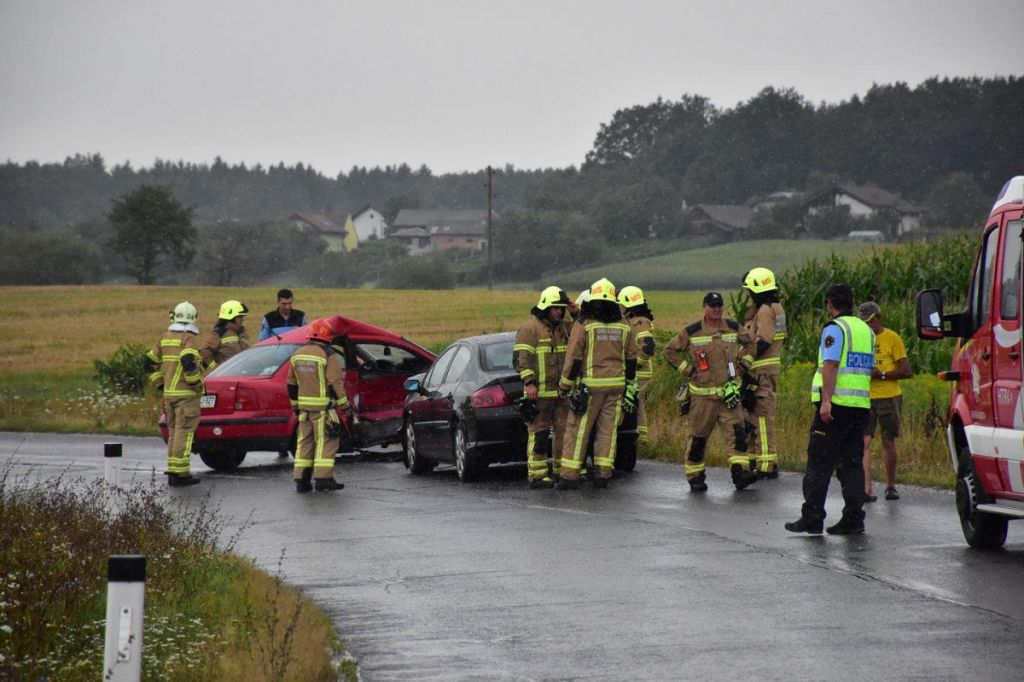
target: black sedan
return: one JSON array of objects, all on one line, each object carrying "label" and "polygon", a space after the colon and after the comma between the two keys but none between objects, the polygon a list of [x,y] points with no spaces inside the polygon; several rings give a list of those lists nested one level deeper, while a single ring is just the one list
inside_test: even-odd
[{"label": "black sedan", "polygon": [[[522,395],[523,383],[511,364],[515,333],[507,332],[471,337],[457,341],[440,354],[428,372],[408,378],[405,385],[408,392],[405,407],[403,437],[406,467],[414,474],[427,474],[440,462],[454,464],[460,481],[466,482],[478,477],[493,463],[525,462],[527,433],[525,425],[513,402]],[[636,460],[636,428],[627,422],[620,427],[615,468],[633,470]]]}]

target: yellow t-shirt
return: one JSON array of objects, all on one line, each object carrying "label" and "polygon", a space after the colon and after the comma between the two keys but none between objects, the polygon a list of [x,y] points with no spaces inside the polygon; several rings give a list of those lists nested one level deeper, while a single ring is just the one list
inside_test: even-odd
[{"label": "yellow t-shirt", "polygon": [[[883,327],[882,331],[876,335],[875,348],[875,366],[879,371],[889,373],[896,369],[898,361],[907,357],[904,343],[898,334],[887,328]],[[870,398],[875,399],[896,397],[902,394],[897,380],[889,379],[884,380],[872,378],[870,385]]]}]

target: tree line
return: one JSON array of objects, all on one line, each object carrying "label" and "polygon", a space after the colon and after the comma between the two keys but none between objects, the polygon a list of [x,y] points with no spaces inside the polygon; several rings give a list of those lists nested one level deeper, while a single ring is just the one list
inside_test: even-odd
[{"label": "tree line", "polygon": [[[597,132],[592,148],[578,167],[526,170],[507,166],[496,173],[496,276],[513,279],[602,262],[650,244],[693,245],[686,207],[701,203],[740,203],[784,189],[800,192],[796,198],[758,216],[753,235],[787,237],[808,193],[835,180],[875,184],[926,207],[931,226],[956,228],[974,224],[1003,181],[1018,171],[1024,135],[1018,119],[1024,108],[1024,78],[933,78],[912,87],[905,83],[875,85],[865,94],[837,103],[812,104],[794,90],[769,87],[731,108],[717,108],[707,98],[693,94],[620,109]],[[266,282],[274,273],[298,269],[296,259],[325,254],[315,238],[295,236],[281,221],[292,212],[323,212],[339,217],[370,204],[392,220],[400,208],[480,208],[485,204],[484,171],[436,175],[426,166],[355,167],[332,178],[304,164],[270,166],[157,160],[150,168],[133,169],[128,163],[108,167],[101,155],[88,153],[50,164],[6,162],[0,169],[0,246],[30,244],[38,265],[15,256],[15,274],[3,268],[5,282],[24,281],[25,270],[35,272],[30,281],[94,281],[129,274],[122,251],[114,247],[110,218],[115,202],[141,186],[169,187],[198,227],[194,278],[214,284],[224,279],[222,263],[234,253],[235,279]],[[319,283],[382,283],[397,254],[382,244],[344,257],[345,275],[337,273],[338,262],[302,268],[303,273],[322,272]],[[447,263],[437,258],[453,282],[481,282],[483,264]],[[805,228],[807,236],[835,236],[847,227],[842,217],[826,214]],[[47,266],[69,250],[83,254],[74,268]],[[163,282],[176,274],[155,264],[153,274]],[[101,272],[82,273],[94,256]]]}]

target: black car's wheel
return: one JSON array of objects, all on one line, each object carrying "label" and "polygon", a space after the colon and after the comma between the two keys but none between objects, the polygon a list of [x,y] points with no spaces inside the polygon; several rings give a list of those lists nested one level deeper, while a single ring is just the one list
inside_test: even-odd
[{"label": "black car's wheel", "polygon": [[404,461],[407,468],[412,474],[421,475],[429,473],[434,468],[435,463],[422,457],[418,452],[416,438],[414,428],[411,420],[407,419],[403,431],[403,447],[405,455]]},{"label": "black car's wheel", "polygon": [[623,471],[629,472],[634,470],[637,462],[637,435],[630,433],[628,434],[619,434],[617,444],[615,459],[615,469]]},{"label": "black car's wheel", "polygon": [[457,475],[460,481],[464,483],[477,479],[482,471],[487,466],[481,464],[476,456],[468,450],[465,429],[459,424],[454,424],[452,434],[453,452]]},{"label": "black car's wheel", "polygon": [[982,492],[976,478],[968,449],[962,448],[960,454],[960,465],[956,485],[956,503],[963,533],[968,544],[972,547],[980,549],[997,549],[1003,546],[1007,537],[1008,517],[977,511],[978,498]]},{"label": "black car's wheel", "polygon": [[231,451],[213,450],[198,453],[204,464],[217,471],[228,471],[236,469],[242,462],[245,458],[247,452],[241,451]]}]

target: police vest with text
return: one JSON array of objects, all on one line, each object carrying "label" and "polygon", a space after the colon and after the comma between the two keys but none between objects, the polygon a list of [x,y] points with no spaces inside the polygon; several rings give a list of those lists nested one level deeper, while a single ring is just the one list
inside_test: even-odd
[{"label": "police vest with text", "polygon": [[[843,342],[832,403],[836,405],[866,409],[870,409],[870,383],[874,360],[874,334],[865,322],[854,316],[841,316],[831,322],[842,330]],[[817,368],[813,379],[811,391],[811,402],[820,402],[821,398],[823,354],[819,347]]]}]

